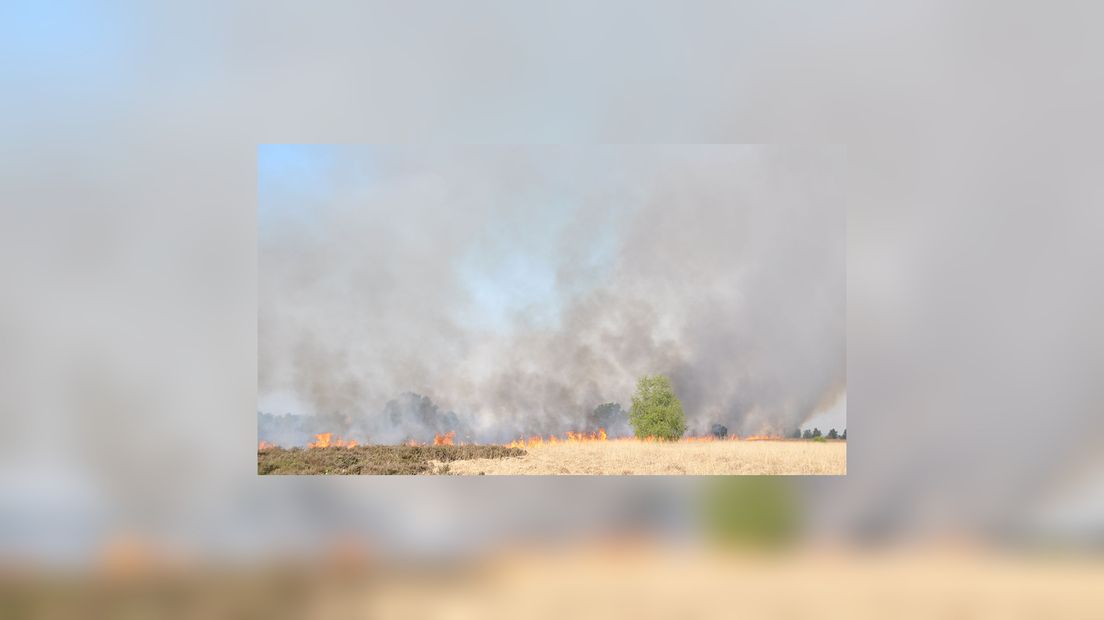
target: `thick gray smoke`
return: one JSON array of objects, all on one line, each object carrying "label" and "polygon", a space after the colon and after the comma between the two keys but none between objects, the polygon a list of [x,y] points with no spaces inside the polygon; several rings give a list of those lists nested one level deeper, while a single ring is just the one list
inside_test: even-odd
[{"label": "thick gray smoke", "polygon": [[644,374],[669,374],[687,412],[690,433],[705,434],[717,422],[738,433],[787,432],[845,394],[846,221],[844,207],[844,151],[835,147],[702,146],[656,147],[263,147],[260,151],[259,272],[259,410],[314,415],[317,421],[387,443],[446,429],[483,441],[587,429],[603,402],[628,406],[636,380]]},{"label": "thick gray smoke", "polygon": [[258,411],[258,439],[284,446],[302,446],[314,440],[315,434],[336,432],[343,438],[392,444],[411,440],[428,442],[437,436],[453,432],[458,439],[462,441],[474,439],[469,420],[452,411],[443,411],[429,398],[413,393],[404,393],[397,398],[387,402],[381,415],[345,415],[337,414],[307,415],[287,413],[279,415]]}]

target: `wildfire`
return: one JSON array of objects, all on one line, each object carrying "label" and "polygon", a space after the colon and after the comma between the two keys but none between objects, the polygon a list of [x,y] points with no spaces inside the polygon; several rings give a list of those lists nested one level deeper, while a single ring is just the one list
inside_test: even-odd
[{"label": "wildfire", "polygon": [[568,431],[563,439],[551,434],[547,439],[539,435],[530,436],[529,438],[520,438],[507,444],[507,447],[524,448],[536,446],[545,443],[553,444],[564,443],[595,442],[603,442],[608,440],[606,430],[600,428],[597,432],[591,433]]},{"label": "wildfire", "polygon": [[358,442],[354,440],[344,440],[340,438],[333,439],[333,433],[314,434],[316,441],[308,444],[308,448],[327,448],[331,447],[348,448],[353,448],[357,446]]},{"label": "wildfire", "polygon": [[[609,439],[604,428],[594,433],[589,433],[568,431],[563,438],[551,434],[546,438],[539,435],[531,436],[527,438],[519,438],[506,444],[507,447],[526,448],[548,444],[615,441],[626,442],[656,443],[662,440],[652,436],[641,438],[632,437]],[[678,441],[688,443],[730,441],[756,441],[779,440],[784,439],[780,436],[762,435],[754,435],[742,437],[735,435],[719,438],[712,435],[683,437]]]},{"label": "wildfire", "polygon": [[[529,448],[547,444],[604,442],[609,441],[654,443],[662,441],[654,436],[641,438],[629,437],[610,439],[603,427],[597,431],[589,433],[585,432],[568,431],[563,436],[551,435],[547,436],[535,435],[519,438],[503,445],[515,448]],[[728,441],[760,441],[783,440],[781,436],[763,435],[753,435],[741,437],[734,434],[720,439],[712,435],[684,437],[677,441],[688,443]],[[315,441],[308,444],[308,448],[355,448],[360,444],[355,440],[346,440],[336,436],[332,433],[314,434]],[[456,432],[450,431],[443,434],[434,434],[432,446],[448,446],[457,445],[455,440]],[[277,448],[276,444],[265,441],[259,441],[257,450],[262,451]],[[409,446],[422,446],[427,445],[412,439],[402,444]]]}]

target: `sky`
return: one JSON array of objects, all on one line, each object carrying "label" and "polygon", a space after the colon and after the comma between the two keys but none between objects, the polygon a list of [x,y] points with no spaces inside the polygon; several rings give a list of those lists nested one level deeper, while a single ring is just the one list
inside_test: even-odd
[{"label": "sky", "polygon": [[827,408],[816,412],[807,420],[800,425],[801,430],[818,428],[825,434],[833,428],[842,433],[847,428],[847,404],[846,393],[843,393],[837,401]]}]

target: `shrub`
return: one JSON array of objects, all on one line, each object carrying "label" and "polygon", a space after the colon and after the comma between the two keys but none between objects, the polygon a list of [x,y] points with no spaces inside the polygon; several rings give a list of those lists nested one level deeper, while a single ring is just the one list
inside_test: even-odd
[{"label": "shrub", "polygon": [[627,436],[631,433],[627,414],[618,403],[605,403],[598,406],[587,416],[585,430],[589,433],[593,433],[603,428],[610,437],[618,437]]},{"label": "shrub", "polygon": [[762,476],[720,476],[711,478],[702,493],[702,508],[699,513],[703,519],[706,534],[724,545],[736,547],[766,548],[781,547],[795,541],[800,532],[800,517],[802,511],[793,487],[781,478]]},{"label": "shrub", "polygon": [[638,381],[637,390],[632,399],[630,420],[637,438],[654,437],[667,440],[676,440],[682,436],[686,428],[685,416],[681,403],[675,394],[670,380],[664,376],[644,376]]}]

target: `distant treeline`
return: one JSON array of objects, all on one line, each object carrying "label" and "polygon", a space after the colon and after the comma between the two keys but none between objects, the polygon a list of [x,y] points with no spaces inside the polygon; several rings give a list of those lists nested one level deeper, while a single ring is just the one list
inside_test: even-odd
[{"label": "distant treeline", "polygon": [[838,439],[847,440],[847,432],[845,428],[841,434],[834,428],[830,429],[826,435],[823,435],[819,428],[813,428],[812,430],[804,429],[806,430],[796,429],[787,436],[793,439],[802,439],[811,440],[820,438],[831,439]]}]

